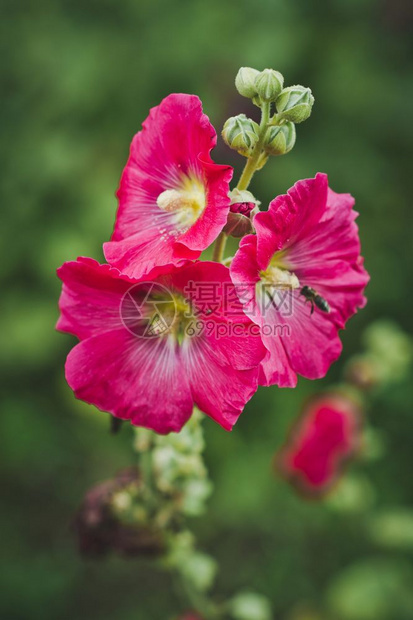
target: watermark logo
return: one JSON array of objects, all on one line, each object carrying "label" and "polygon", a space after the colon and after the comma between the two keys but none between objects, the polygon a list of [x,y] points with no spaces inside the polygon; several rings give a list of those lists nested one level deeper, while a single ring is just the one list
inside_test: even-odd
[{"label": "watermark logo", "polygon": [[189,281],[183,291],[171,290],[158,282],[147,281],[138,283],[129,288],[122,298],[120,306],[120,318],[125,328],[136,337],[147,339],[154,339],[167,335],[173,329],[177,336],[199,337],[203,336],[220,338],[254,336],[289,336],[290,327],[283,320],[293,314],[294,297],[291,291],[279,290],[274,287],[262,285],[258,292],[256,304],[251,304],[251,286],[240,284],[235,286],[230,282],[201,282]]},{"label": "watermark logo", "polygon": [[260,311],[261,317],[265,317],[274,309],[284,317],[289,317],[293,315],[294,307],[294,296],[291,290],[287,290],[279,289],[272,285],[265,283],[261,283],[261,295],[258,296],[257,305]]},{"label": "watermark logo", "polygon": [[120,315],[122,323],[129,332],[138,337],[147,339],[156,338],[169,332],[175,320],[177,312],[175,299],[170,290],[161,284],[154,282],[143,282],[135,285],[128,289],[121,300],[120,309]]}]

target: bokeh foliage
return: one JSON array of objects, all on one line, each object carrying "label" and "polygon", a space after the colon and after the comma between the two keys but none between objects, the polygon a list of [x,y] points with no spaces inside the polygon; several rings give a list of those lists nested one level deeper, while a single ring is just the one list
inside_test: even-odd
[{"label": "bokeh foliage", "polygon": [[[248,406],[232,435],[206,420],[207,460],[216,487],[207,517],[193,521],[203,547],[217,557],[221,567],[216,590],[224,596],[247,587],[270,597],[277,618],[292,620],[407,620],[413,617],[411,578],[413,487],[411,480],[413,433],[413,392],[411,376],[381,395],[370,412],[371,425],[380,431],[384,448],[378,460],[355,466],[334,502],[307,504],[271,475],[271,458],[305,397],[336,380],[345,360],[359,349],[362,330],[376,318],[389,317],[411,332],[412,221],[411,124],[413,14],[409,0],[256,0],[20,0],[3,0],[0,7],[2,116],[1,121],[2,224],[0,228],[2,332],[0,359],[2,382],[2,544],[2,616],[11,620],[51,620],[56,618],[142,620],[167,618],[182,607],[167,576],[137,561],[109,560],[101,564],[82,561],[77,555],[69,523],[86,488],[132,462],[131,431],[125,427],[117,437],[109,436],[107,416],[75,401],[64,381],[62,364],[73,341],[54,332],[59,287],[54,268],[79,254],[102,258],[101,242],[110,236],[116,207],[115,192],[131,138],[151,107],[171,91],[197,93],[218,131],[229,115],[252,112],[248,101],[237,96],[232,82],[239,66],[272,67],[284,73],[287,82],[312,86],[316,101],[311,119],[299,128],[295,151],[270,163],[254,180],[252,188],[264,204],[297,180],[325,170],[335,191],[350,191],[356,196],[366,265],[372,277],[368,290],[369,304],[343,334],[344,356],[322,383],[301,382],[296,390],[262,389]],[[222,144],[215,153],[216,161],[232,163],[239,172],[241,159]]]}]

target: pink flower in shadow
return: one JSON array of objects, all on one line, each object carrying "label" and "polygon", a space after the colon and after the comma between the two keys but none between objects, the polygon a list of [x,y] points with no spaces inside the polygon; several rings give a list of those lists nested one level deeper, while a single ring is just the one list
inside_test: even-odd
[{"label": "pink flower in shadow", "polygon": [[104,244],[105,257],[110,264],[131,277],[140,277],[156,266],[171,264],[179,265],[188,260],[197,259],[203,250],[214,241],[226,223],[230,205],[229,186],[233,171],[231,167],[215,164],[209,154],[216,144],[216,133],[208,118],[202,111],[202,104],[197,96],[185,94],[171,94],[162,101],[160,105],[152,109],[140,132],[136,134],[132,142],[128,161],[122,175],[118,192],[119,206],[112,240]]}]

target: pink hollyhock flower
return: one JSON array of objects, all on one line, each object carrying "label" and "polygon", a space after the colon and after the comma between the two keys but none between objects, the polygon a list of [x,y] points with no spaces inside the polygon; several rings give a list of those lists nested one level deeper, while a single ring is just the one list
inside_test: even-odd
[{"label": "pink hollyhock flower", "polygon": [[312,495],[321,494],[328,490],[341,474],[345,463],[354,456],[361,446],[361,416],[360,411],[356,403],[345,395],[335,394],[329,394],[315,399],[305,410],[302,417],[298,422],[289,437],[277,460],[280,471],[288,479],[298,486],[300,490]]},{"label": "pink hollyhock flower", "polygon": [[178,432],[191,415],[194,404],[229,431],[257,388],[259,363],[266,353],[258,333],[242,311],[226,267],[214,262],[199,262],[180,267],[169,266],[155,270],[145,279],[132,279],[108,265],[102,265],[89,258],[80,258],[76,261],[64,263],[57,273],[64,283],[59,305],[62,313],[56,328],[76,335],[81,342],[69,353],[66,364],[66,379],[77,397],[136,425],[147,427],[161,433]]},{"label": "pink hollyhock flower", "polygon": [[143,125],[142,131],[135,135],[131,145],[130,156],[122,175],[118,192],[119,206],[112,240],[104,245],[105,257],[110,264],[132,277],[140,277],[156,266],[171,264],[181,265],[186,259],[192,260],[199,257],[201,252],[215,240],[226,222],[230,204],[229,185],[233,172],[231,167],[215,164],[210,157],[210,152],[216,144],[216,133],[207,116],[203,114],[201,101],[195,95],[171,94],[152,110]]},{"label": "pink hollyhock flower", "polygon": [[268,212],[258,212],[253,221],[257,234],[244,237],[231,265],[231,276],[247,314],[261,329],[262,337],[268,353],[262,365],[260,382],[265,385],[276,383],[281,386],[295,386],[298,373],[313,380],[325,375],[332,362],[338,358],[342,347],[337,331],[343,328],[347,319],[366,303],[363,291],[369,279],[360,256],[360,244],[355,220],[357,213],[353,210],[354,200],[349,194],[336,194],[329,188],[326,174],[317,174],[315,178],[297,182],[287,195],[281,195],[271,202]]}]

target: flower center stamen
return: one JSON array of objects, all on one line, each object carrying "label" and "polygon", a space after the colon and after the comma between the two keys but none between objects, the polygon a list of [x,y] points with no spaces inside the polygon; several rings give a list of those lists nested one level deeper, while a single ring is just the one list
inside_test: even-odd
[{"label": "flower center stamen", "polygon": [[283,261],[284,256],[278,253],[271,261],[267,269],[260,272],[260,280],[257,284],[257,298],[261,306],[261,312],[264,318],[266,312],[273,307],[286,316],[291,314],[292,309],[291,302],[292,297],[291,292],[301,286],[298,278],[293,272],[288,269]]},{"label": "flower center stamen", "polygon": [[174,320],[171,326],[171,333],[176,341],[181,345],[187,333],[187,329],[194,319],[192,306],[188,300],[179,295],[174,295],[175,311],[175,315]]},{"label": "flower center stamen", "polygon": [[179,188],[165,190],[157,197],[157,204],[160,209],[166,212],[173,214],[175,221],[175,225],[182,229],[186,230],[194,224],[200,216],[205,208],[206,204],[206,195],[204,186],[198,179],[194,178],[186,177]]},{"label": "flower center stamen", "polygon": [[294,273],[289,271],[286,269],[270,264],[268,268],[260,273],[261,279],[265,284],[280,290],[293,290],[300,287],[300,283],[298,277]]}]

